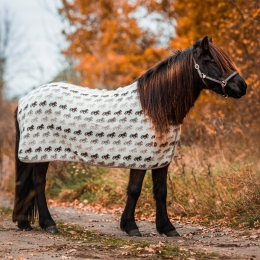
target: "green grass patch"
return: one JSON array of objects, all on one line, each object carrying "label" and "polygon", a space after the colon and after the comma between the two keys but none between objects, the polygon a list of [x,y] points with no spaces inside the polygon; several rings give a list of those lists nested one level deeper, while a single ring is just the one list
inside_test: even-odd
[{"label": "green grass patch", "polygon": [[0,208],[0,215],[11,215],[12,213],[12,209],[11,208],[1,207]]},{"label": "green grass patch", "polygon": [[253,217],[237,218],[232,220],[231,225],[231,226],[236,228],[243,227],[258,229],[260,228],[260,216],[255,216],[257,217]]}]

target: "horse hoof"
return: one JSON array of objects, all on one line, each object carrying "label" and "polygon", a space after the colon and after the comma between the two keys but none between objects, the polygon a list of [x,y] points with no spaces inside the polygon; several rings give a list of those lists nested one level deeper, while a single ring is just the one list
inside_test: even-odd
[{"label": "horse hoof", "polygon": [[166,234],[167,237],[176,237],[181,235],[175,230],[172,230],[167,233]]},{"label": "horse hoof", "polygon": [[29,227],[20,227],[18,228],[22,231],[31,231],[33,229],[30,225]]},{"label": "horse hoof", "polygon": [[129,230],[128,235],[133,237],[135,236],[140,237],[142,236],[138,229],[134,229],[130,231]]},{"label": "horse hoof", "polygon": [[27,222],[18,223],[18,228],[23,231],[31,231],[33,229],[29,223],[30,222],[25,221]]},{"label": "horse hoof", "polygon": [[56,226],[54,225],[52,226],[50,226],[45,229],[45,231],[49,233],[54,234],[59,232]]}]

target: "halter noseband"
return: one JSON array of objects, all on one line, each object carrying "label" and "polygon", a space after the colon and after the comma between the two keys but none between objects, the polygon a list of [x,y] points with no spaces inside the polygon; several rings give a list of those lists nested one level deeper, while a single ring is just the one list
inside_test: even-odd
[{"label": "halter noseband", "polygon": [[222,80],[217,80],[208,76],[200,71],[199,65],[196,62],[194,58],[193,58],[195,65],[196,66],[194,66],[196,70],[197,70],[200,77],[205,85],[207,86],[206,82],[204,81],[205,77],[207,79],[215,82],[221,84],[223,95],[224,98],[226,98],[229,96],[226,94],[225,87],[228,81],[229,80],[237,74],[238,74],[238,72],[234,72],[230,75],[224,80],[220,81]]}]

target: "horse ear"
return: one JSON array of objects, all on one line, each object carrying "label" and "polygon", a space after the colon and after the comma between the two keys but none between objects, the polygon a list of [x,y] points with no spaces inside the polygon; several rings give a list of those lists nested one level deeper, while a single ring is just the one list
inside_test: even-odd
[{"label": "horse ear", "polygon": [[201,42],[200,46],[204,53],[205,52],[209,51],[209,41],[208,36],[205,36]]},{"label": "horse ear", "polygon": [[210,37],[209,40],[209,42],[213,43],[212,37]]}]

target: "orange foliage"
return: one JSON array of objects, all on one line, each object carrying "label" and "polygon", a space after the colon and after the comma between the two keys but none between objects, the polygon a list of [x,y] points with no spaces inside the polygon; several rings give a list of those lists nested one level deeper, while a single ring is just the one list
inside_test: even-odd
[{"label": "orange foliage", "polygon": [[63,0],[63,8],[59,11],[64,14],[74,28],[72,33],[65,33],[71,44],[65,52],[65,54],[70,55],[79,60],[77,68],[81,73],[82,79],[82,84],[90,87],[113,88],[126,85],[130,83],[147,69],[168,55],[168,51],[164,48],[157,47],[158,40],[155,35],[150,32],[139,27],[138,22],[134,15],[138,7],[137,3],[133,3],[129,1],[117,1],[101,0],[97,1],[85,0],[75,0],[71,3],[71,1]]}]

